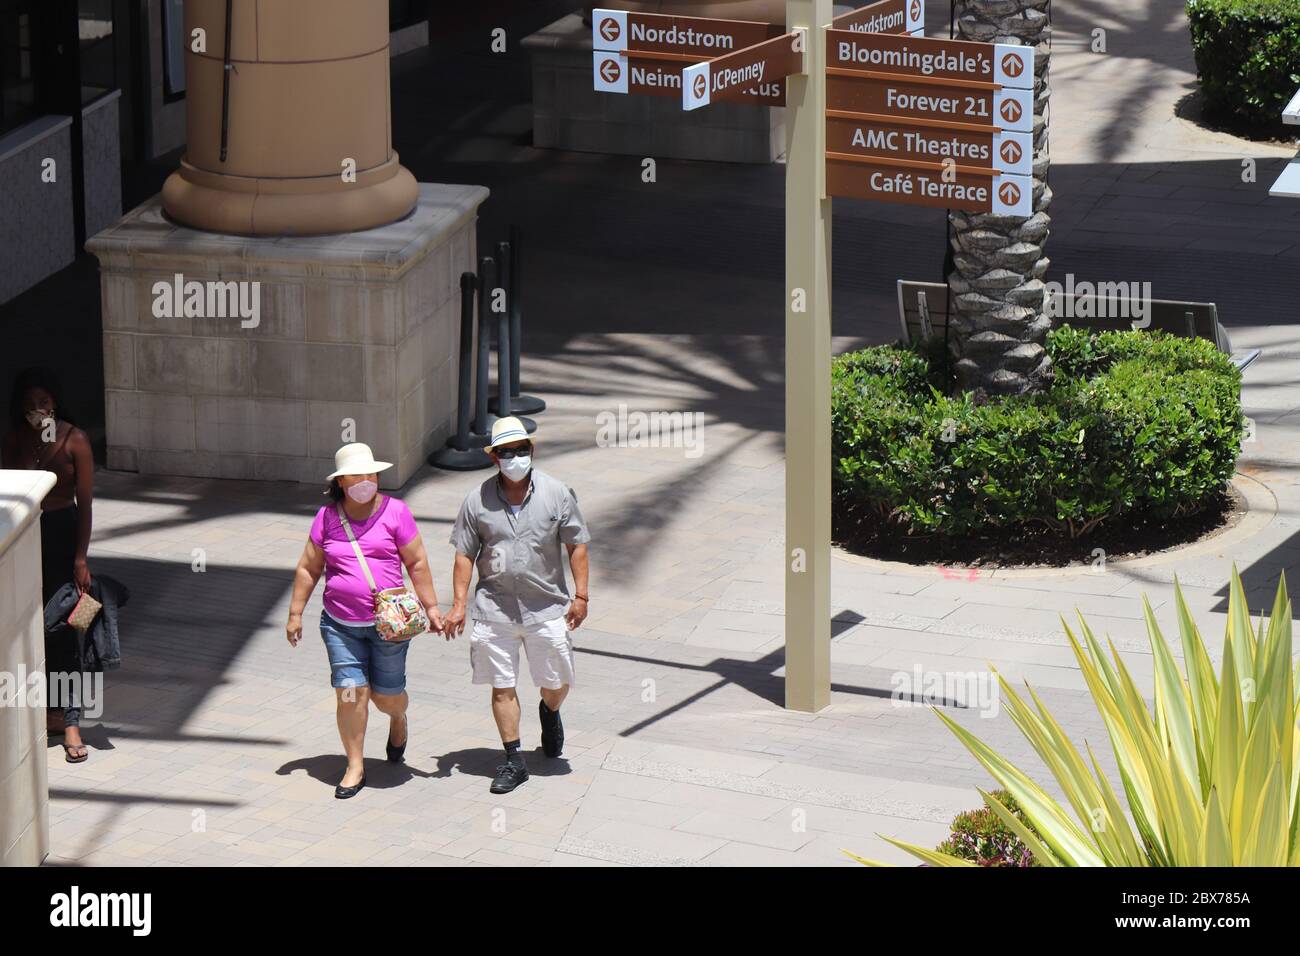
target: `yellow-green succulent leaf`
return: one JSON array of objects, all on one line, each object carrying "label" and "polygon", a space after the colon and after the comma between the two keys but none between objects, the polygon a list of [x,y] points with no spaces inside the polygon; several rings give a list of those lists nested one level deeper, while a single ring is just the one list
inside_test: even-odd
[{"label": "yellow-green succulent leaf", "polygon": [[1229,826],[1234,838],[1234,852],[1236,865],[1245,865],[1247,842],[1251,837],[1260,800],[1270,775],[1275,766],[1276,738],[1271,725],[1266,721],[1257,721],[1251,730],[1242,753],[1229,814]]},{"label": "yellow-green succulent leaf", "polygon": [[[1254,677],[1254,642],[1252,638],[1254,629],[1250,623],[1248,604],[1240,576],[1234,564],[1229,587],[1229,606],[1227,627],[1232,643],[1232,649],[1236,671],[1242,677]],[[1249,720],[1251,708],[1247,707],[1247,720]]]},{"label": "yellow-green succulent leaf", "polygon": [[[929,865],[939,867],[978,867],[975,863],[933,850],[907,843],[878,833],[879,838],[917,857]],[[887,864],[871,863],[861,858],[854,857],[861,862],[876,866],[883,866]]]},{"label": "yellow-green succulent leaf", "polygon": [[1244,737],[1244,717],[1234,657],[1225,650],[1223,658],[1217,719],[1211,759],[1211,775],[1212,787],[1216,789],[1226,818],[1233,803]]},{"label": "yellow-green succulent leaf", "polygon": [[1102,858],[1096,848],[1060,806],[1025,774],[952,719],[936,710],[935,712],[988,771],[1012,796],[1051,850],[1067,865],[1102,865]]},{"label": "yellow-green succulent leaf", "polygon": [[1190,696],[1162,634],[1149,603],[1144,595],[1143,603],[1149,638],[1154,660],[1156,710],[1159,715],[1163,738],[1167,741],[1182,772],[1196,786],[1198,804],[1202,798],[1202,783],[1200,778],[1195,726]]},{"label": "yellow-green succulent leaf", "polygon": [[1123,865],[1134,866],[1149,866],[1151,861],[1145,850],[1135,837],[1129,818],[1125,813],[1113,788],[1110,781],[1100,766],[1090,746],[1085,743],[1097,785],[1096,789],[1101,798],[1111,835],[1119,846],[1119,856],[1128,861]]},{"label": "yellow-green succulent leaf", "polygon": [[1180,636],[1196,734],[1199,778],[1202,784],[1203,798],[1207,797],[1210,786],[1210,756],[1217,713],[1218,683],[1201,635],[1190,612],[1180,586],[1175,578],[1175,600]]},{"label": "yellow-green succulent leaf", "polygon": [[1197,865],[1204,867],[1224,867],[1233,865],[1233,849],[1232,840],[1219,798],[1217,789],[1212,787],[1208,798]]}]

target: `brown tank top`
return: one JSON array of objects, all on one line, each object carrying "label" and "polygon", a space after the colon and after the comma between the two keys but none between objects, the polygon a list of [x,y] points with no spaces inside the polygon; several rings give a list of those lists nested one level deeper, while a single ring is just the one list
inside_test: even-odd
[{"label": "brown tank top", "polygon": [[75,426],[66,423],[61,434],[50,447],[43,443],[34,457],[29,449],[19,446],[20,467],[31,470],[45,470],[56,474],[56,483],[42,503],[42,510],[55,510],[73,503],[75,499],[76,477],[76,465],[66,446]]}]

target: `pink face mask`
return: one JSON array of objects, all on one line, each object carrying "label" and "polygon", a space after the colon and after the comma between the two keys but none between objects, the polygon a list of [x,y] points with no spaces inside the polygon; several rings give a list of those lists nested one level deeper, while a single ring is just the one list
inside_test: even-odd
[{"label": "pink face mask", "polygon": [[364,504],[372,500],[376,495],[378,488],[377,482],[366,480],[353,484],[346,489],[346,493],[351,500],[358,504]]}]

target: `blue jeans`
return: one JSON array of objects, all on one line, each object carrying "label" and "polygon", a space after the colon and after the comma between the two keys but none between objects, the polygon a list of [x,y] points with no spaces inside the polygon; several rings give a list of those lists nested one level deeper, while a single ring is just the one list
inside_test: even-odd
[{"label": "blue jeans", "polygon": [[321,635],[328,653],[331,669],[331,683],[334,688],[370,686],[372,694],[397,695],[404,691],[406,684],[406,661],[410,641],[390,642],[381,639],[374,625],[351,625],[340,623],[322,611],[320,626]]}]

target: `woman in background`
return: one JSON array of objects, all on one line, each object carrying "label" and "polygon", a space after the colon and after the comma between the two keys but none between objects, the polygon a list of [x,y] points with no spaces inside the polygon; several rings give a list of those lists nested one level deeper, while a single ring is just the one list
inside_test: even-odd
[{"label": "woman in background", "polygon": [[[47,603],[59,588],[72,581],[83,594],[92,584],[86,558],[91,535],[94,468],[91,446],[87,435],[70,421],[56,375],[46,368],[28,368],[17,376],[9,402],[10,426],[0,450],[0,460],[7,469],[43,470],[55,473],[56,483],[41,504],[42,604]],[[63,734],[66,760],[70,763],[84,762],[89,755],[80,735],[81,706],[78,700],[55,701],[56,682],[50,679],[47,715],[47,729],[50,734]],[[74,636],[67,630],[57,634],[45,633],[46,675],[79,673],[82,669]],[[61,684],[74,689],[76,681],[65,681]]]}]

